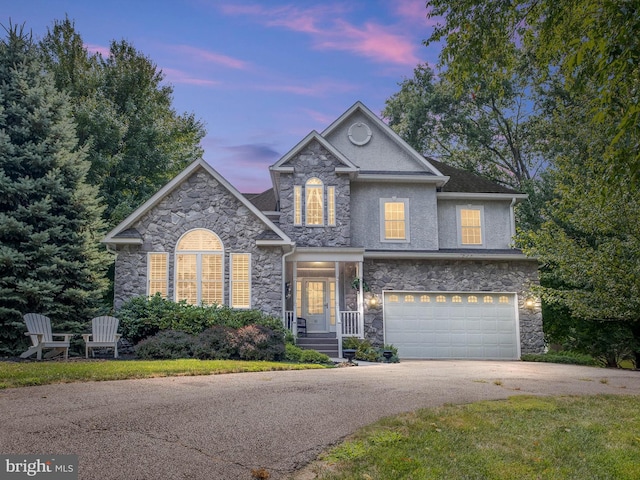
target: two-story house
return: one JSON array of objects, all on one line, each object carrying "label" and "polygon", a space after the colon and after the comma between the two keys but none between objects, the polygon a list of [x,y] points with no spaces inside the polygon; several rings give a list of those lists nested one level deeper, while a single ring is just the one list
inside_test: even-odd
[{"label": "two-story house", "polygon": [[194,162],[107,235],[103,241],[117,254],[115,276],[115,308],[132,296],[160,293],[168,298],[198,304],[224,304],[236,308],[256,308],[282,318],[286,326],[296,332],[297,318],[306,319],[306,333],[334,337],[357,336],[398,347],[400,358],[443,358],[518,359],[522,353],[538,353],[544,349],[541,314],[530,289],[538,282],[537,263],[510,246],[515,230],[514,205],[526,196],[470,173],[422,157],[359,101],[321,133],[313,131],[270,168],[273,187],[260,195],[243,195],[203,160]]}]

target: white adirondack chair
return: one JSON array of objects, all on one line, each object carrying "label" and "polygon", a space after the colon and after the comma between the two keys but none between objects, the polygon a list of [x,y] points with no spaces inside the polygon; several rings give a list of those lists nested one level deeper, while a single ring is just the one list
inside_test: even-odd
[{"label": "white adirondack chair", "polygon": [[[51,321],[49,317],[40,314],[32,313],[28,313],[23,316],[28,332],[24,333],[30,336],[33,346],[20,355],[21,358],[27,358],[36,352],[38,361],[42,358],[42,349],[50,349],[54,350],[45,355],[46,359],[64,352],[65,359],[68,359],[68,352],[70,344],[70,339],[74,334],[62,334],[52,333],[51,326]],[[54,341],[52,337],[63,337],[62,341]]]},{"label": "white adirondack chair", "polygon": [[88,359],[89,349],[94,357],[94,348],[114,348],[114,358],[118,358],[118,349],[117,345],[121,335],[117,333],[119,321],[116,317],[108,316],[102,316],[92,319],[92,334],[82,334],[85,344],[85,355]]}]

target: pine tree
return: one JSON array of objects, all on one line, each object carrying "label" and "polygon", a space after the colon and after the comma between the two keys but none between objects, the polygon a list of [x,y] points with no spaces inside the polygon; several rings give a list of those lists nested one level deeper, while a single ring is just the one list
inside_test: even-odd
[{"label": "pine tree", "polygon": [[105,287],[104,269],[109,263],[108,255],[98,243],[103,228],[97,190],[85,182],[89,164],[84,150],[79,148],[68,98],[56,89],[52,79],[44,70],[35,44],[29,34],[24,34],[24,28],[10,25],[5,38],[0,43],[0,354],[15,354],[26,342],[22,317],[23,313],[36,312],[50,316],[56,330],[72,331],[95,315]]}]

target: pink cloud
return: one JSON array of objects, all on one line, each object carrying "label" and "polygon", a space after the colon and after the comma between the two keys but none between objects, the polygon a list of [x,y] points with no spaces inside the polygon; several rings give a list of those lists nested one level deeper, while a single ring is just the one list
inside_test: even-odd
[{"label": "pink cloud", "polygon": [[110,51],[109,47],[91,44],[85,44],[84,46],[90,54],[91,53],[98,53],[102,55],[103,57],[107,57],[110,55]]},{"label": "pink cloud", "polygon": [[[361,28],[340,18],[349,10],[344,6],[336,4],[332,5],[325,5],[304,9],[288,6],[269,8],[258,5],[225,4],[218,6],[224,13],[231,15],[243,15],[254,17],[266,26],[281,27],[294,31],[309,34],[315,48],[348,51],[378,62],[406,65],[416,65],[420,60],[414,52],[421,45],[392,28],[369,22]],[[408,0],[402,0],[401,12],[408,14]],[[423,16],[427,13],[425,7]]]},{"label": "pink cloud", "polygon": [[430,8],[425,6],[425,1],[421,0],[394,0],[393,7],[395,14],[411,22],[423,25],[434,26],[438,23],[439,18],[427,18]]},{"label": "pink cloud", "polygon": [[217,53],[185,45],[176,45],[169,48],[181,54],[186,55],[199,61],[213,63],[225,66],[226,67],[234,69],[245,70],[249,68],[250,64],[242,60]]},{"label": "pink cloud", "polygon": [[392,32],[389,28],[373,23],[366,23],[362,29],[343,21],[337,21],[338,27],[333,34],[334,39],[320,39],[316,47],[326,49],[334,49],[354,52],[373,60],[404,65],[416,65],[420,60],[415,53],[416,46],[414,42],[407,38]]},{"label": "pink cloud", "polygon": [[215,86],[220,84],[220,82],[211,80],[192,77],[185,72],[180,70],[168,68],[162,68],[162,71],[165,75],[167,80],[172,83],[177,84],[186,84],[200,86]]}]

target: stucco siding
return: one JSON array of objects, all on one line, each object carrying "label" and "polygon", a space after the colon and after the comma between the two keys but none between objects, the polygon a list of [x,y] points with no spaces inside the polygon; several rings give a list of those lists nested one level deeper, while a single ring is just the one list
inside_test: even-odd
[{"label": "stucco siding", "polygon": [[[352,235],[352,242],[354,246],[378,250],[435,250],[439,249],[438,238],[438,218],[436,210],[436,191],[434,186],[418,184],[353,183],[351,187]],[[409,235],[409,242],[385,242],[381,240],[381,212],[380,199],[393,199],[407,199],[409,203],[408,221]]]},{"label": "stucco siding", "polygon": [[[423,169],[410,154],[397,143],[391,140],[388,135],[377,125],[359,112],[355,112],[352,116],[347,119],[343,124],[326,137],[328,141],[347,157],[352,162],[363,170],[392,171],[414,171]],[[372,135],[369,142],[362,146],[354,145],[349,139],[348,134],[349,126],[359,122],[365,123],[371,130]]]},{"label": "stucco siding", "polygon": [[457,207],[482,207],[484,223],[483,227],[484,243],[480,248],[491,249],[506,249],[511,248],[511,230],[510,201],[443,200],[441,199],[437,201],[438,207],[439,245],[441,249],[468,247],[461,245],[459,237],[459,229]]}]

